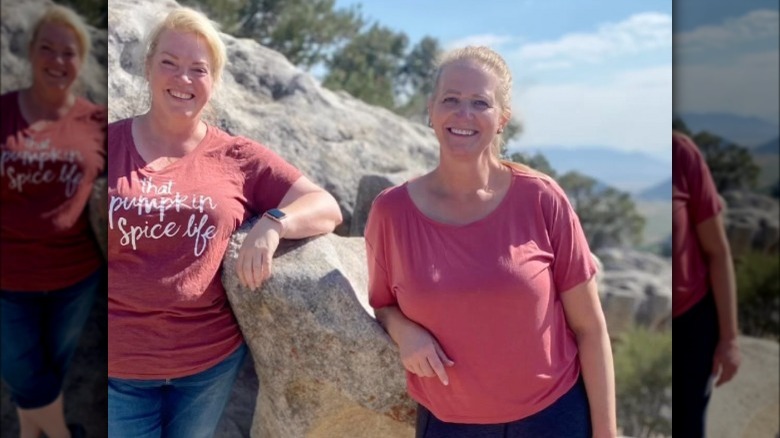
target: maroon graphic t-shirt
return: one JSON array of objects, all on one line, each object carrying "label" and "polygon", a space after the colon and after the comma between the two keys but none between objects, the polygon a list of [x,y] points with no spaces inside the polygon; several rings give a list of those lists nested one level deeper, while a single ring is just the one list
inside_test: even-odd
[{"label": "maroon graphic t-shirt", "polygon": [[192,152],[161,169],[151,169],[136,150],[131,131],[132,118],[109,124],[108,213],[109,298],[108,303],[109,344],[108,353],[108,373],[110,377],[134,379],[161,379],[181,377],[198,373],[220,362],[242,344],[242,337],[229,305],[221,280],[222,260],[231,236],[245,220],[277,206],[301,173],[273,152],[249,139],[232,136],[210,125],[205,137]]},{"label": "maroon graphic t-shirt", "polygon": [[19,92],[12,92],[0,96],[0,109],[2,113],[0,124],[0,261],[0,289],[12,291],[50,291],[70,286],[87,277],[102,264],[102,256],[90,229],[86,205],[89,199],[93,182],[104,171],[106,151],[106,109],[79,97],[63,119],[32,128],[21,114],[18,101]]}]

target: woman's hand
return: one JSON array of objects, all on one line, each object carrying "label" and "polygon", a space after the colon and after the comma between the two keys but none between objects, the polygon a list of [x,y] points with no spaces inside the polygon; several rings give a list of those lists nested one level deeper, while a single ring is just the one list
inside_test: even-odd
[{"label": "woman's hand", "polygon": [[251,229],[240,248],[236,268],[240,283],[251,289],[258,289],[271,275],[272,261],[273,256],[279,244],[281,229],[281,224],[262,216]]},{"label": "woman's hand", "polygon": [[741,356],[739,347],[736,338],[732,340],[721,340],[717,346],[714,354],[712,376],[719,376],[715,386],[719,386],[733,379],[741,363]]},{"label": "woman's hand", "polygon": [[426,329],[411,321],[406,320],[410,323],[405,325],[404,329],[399,331],[398,344],[402,363],[407,371],[422,377],[438,377],[444,386],[449,384],[448,376],[445,367],[454,366],[454,362],[446,355],[437,341]]}]

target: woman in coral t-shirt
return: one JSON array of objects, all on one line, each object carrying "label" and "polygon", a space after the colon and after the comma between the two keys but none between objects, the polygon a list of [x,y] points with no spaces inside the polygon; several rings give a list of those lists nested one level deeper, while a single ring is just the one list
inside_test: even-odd
[{"label": "woman in coral t-shirt", "polygon": [[152,98],[148,113],[109,124],[108,217],[109,287],[109,388],[108,431],[111,438],[137,437],[194,438],[213,435],[247,350],[221,281],[221,265],[230,237],[251,216],[263,215],[247,235],[239,254],[237,275],[243,284],[254,290],[270,275],[271,259],[281,238],[298,239],[332,231],[342,218],[335,199],[266,147],[246,138],[233,136],[203,121],[201,115],[221,77],[227,53],[217,31],[205,16],[188,8],[177,8],[152,30],[144,64]]},{"label": "woman in coral t-shirt", "polygon": [[84,428],[76,424],[66,425],[63,404],[63,381],[91,309],[102,276],[103,258],[90,228],[86,209],[93,183],[105,168],[106,110],[74,94],[73,88],[90,52],[90,38],[82,19],[71,10],[60,6],[49,6],[34,25],[28,49],[33,81],[30,87],[0,96],[0,136],[2,156],[0,163],[0,302],[2,377],[9,389],[19,417],[21,436],[37,436],[43,433],[50,437],[84,436]]},{"label": "woman in coral t-shirt", "polygon": [[673,132],[673,233],[672,237],[673,293],[672,309],[675,351],[675,373],[685,377],[675,382],[674,429],[678,436],[697,438],[705,436],[707,407],[712,389],[731,380],[740,366],[741,358],[738,342],[737,301],[734,269],[729,245],[721,215],[722,206],[712,177],[703,155],[690,137],[678,132]]},{"label": "woman in coral t-shirt", "polygon": [[370,301],[377,318],[398,345],[410,395],[418,402],[417,437],[615,437],[616,419],[611,349],[594,279],[596,269],[577,218],[561,189],[552,179],[522,166],[499,161],[500,133],[510,118],[511,75],[501,56],[484,47],[468,47],[447,53],[439,65],[428,107],[430,122],[440,143],[440,163],[432,172],[382,192],[373,203],[366,229]]}]

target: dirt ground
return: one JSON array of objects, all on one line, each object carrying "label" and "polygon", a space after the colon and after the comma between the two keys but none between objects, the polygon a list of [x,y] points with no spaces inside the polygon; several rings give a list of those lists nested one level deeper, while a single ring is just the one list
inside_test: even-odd
[{"label": "dirt ground", "polygon": [[714,391],[708,411],[707,432],[708,438],[775,438],[780,430],[780,346],[777,342],[745,337],[741,337],[740,342],[743,362],[735,379]]}]

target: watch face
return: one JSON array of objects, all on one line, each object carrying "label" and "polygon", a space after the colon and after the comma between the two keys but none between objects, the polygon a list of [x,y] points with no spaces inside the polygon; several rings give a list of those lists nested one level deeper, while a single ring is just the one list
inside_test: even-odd
[{"label": "watch face", "polygon": [[278,209],[271,209],[266,212],[266,213],[274,218],[278,220],[280,220],[285,217],[285,213]]}]

